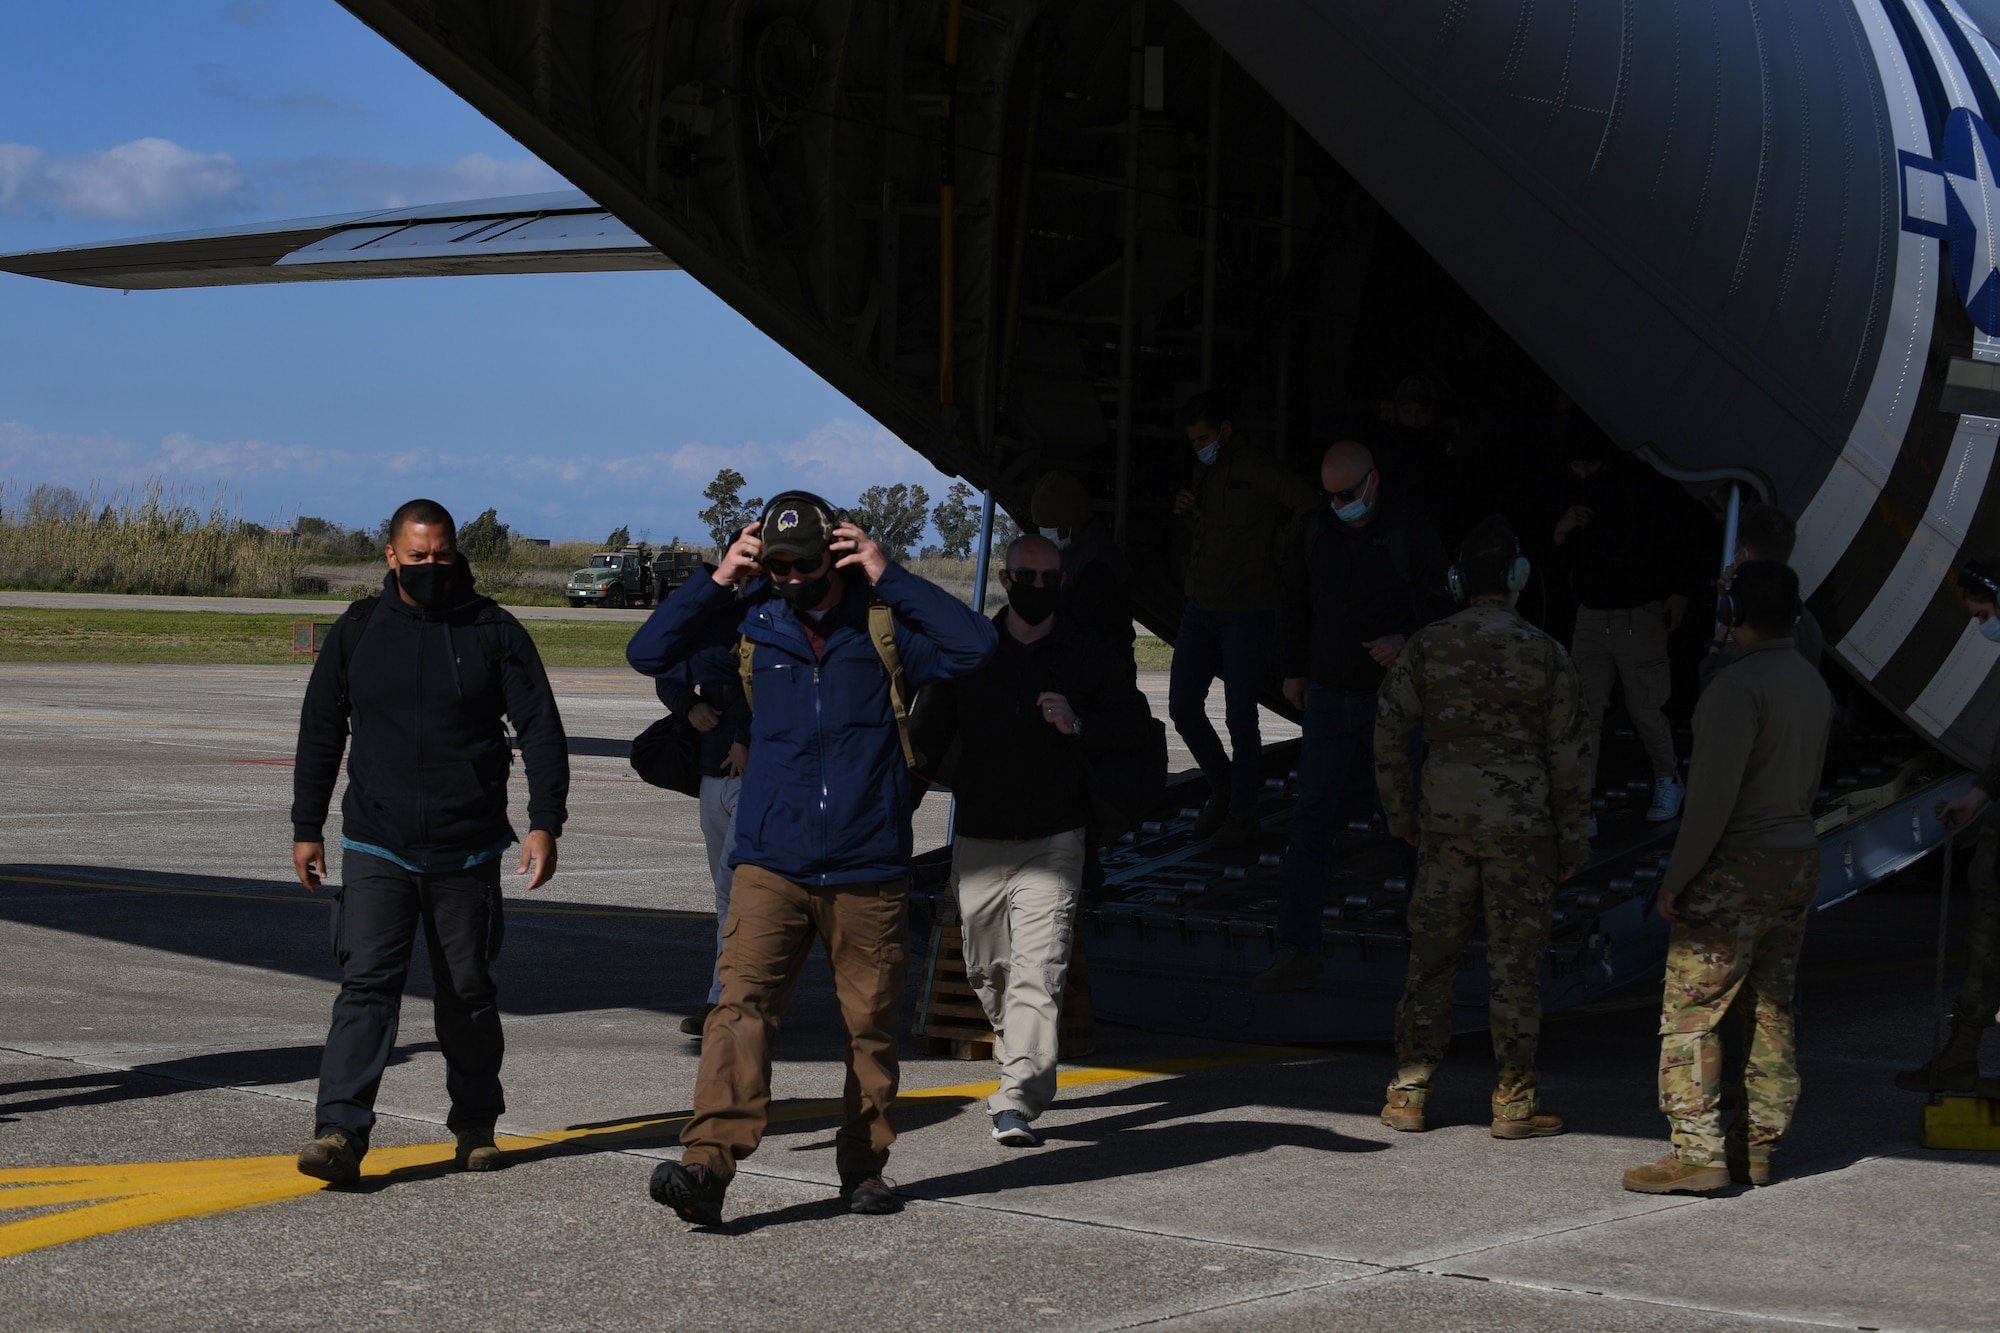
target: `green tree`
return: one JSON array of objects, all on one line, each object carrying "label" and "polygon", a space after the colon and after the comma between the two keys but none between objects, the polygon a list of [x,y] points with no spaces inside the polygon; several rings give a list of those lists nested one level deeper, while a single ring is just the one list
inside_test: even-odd
[{"label": "green tree", "polygon": [[910,549],[922,535],[929,517],[929,496],[923,487],[898,483],[887,487],[878,485],[863,491],[851,516],[854,522],[873,537],[891,560],[905,560]]},{"label": "green tree", "polygon": [[612,531],[605,541],[604,546],[609,550],[619,550],[631,544],[630,530],[628,526],[620,526]]},{"label": "green tree", "polygon": [[499,559],[507,556],[511,544],[509,527],[498,522],[496,509],[489,508],[468,523],[460,526],[457,533],[457,546],[469,559],[474,561]]},{"label": "green tree", "polygon": [[718,550],[726,547],[731,537],[741,528],[756,518],[765,504],[761,498],[741,499],[741,493],[746,481],[742,474],[731,468],[724,467],[703,491],[703,497],[712,503],[697,515],[707,527]]},{"label": "green tree", "polygon": [[939,551],[945,558],[964,559],[970,556],[978,535],[980,509],[973,502],[977,495],[963,480],[954,480],[944,496],[931,511],[931,519],[940,539]]}]

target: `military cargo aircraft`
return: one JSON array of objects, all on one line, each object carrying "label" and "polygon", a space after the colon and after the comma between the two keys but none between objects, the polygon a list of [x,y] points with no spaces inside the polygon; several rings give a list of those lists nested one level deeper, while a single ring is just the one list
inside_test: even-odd
[{"label": "military cargo aircraft", "polygon": [[[342,0],[348,9],[577,185],[580,195],[371,214],[1,257],[0,269],[123,288],[469,272],[677,266],[725,300],[937,466],[989,490],[1020,520],[1038,474],[1059,467],[1084,476],[1133,564],[1138,617],[1171,640],[1180,605],[1170,504],[1189,466],[1172,408],[1194,389],[1224,385],[1238,395],[1237,424],[1294,462],[1410,362],[1486,416],[1485,484],[1562,402],[1694,492],[1726,487],[1774,501],[1801,520],[1797,566],[1838,674],[1887,718],[1854,726],[1833,759],[1823,809],[1830,899],[1896,870],[1938,842],[1929,807],[1987,758],[2000,725],[1999,649],[1972,632],[1950,577],[1962,553],[2000,549],[1993,471],[2000,398],[2000,0],[1609,0],[1593,5],[1467,0]],[[1287,774],[1275,756],[1269,845],[1233,859],[1203,852],[1169,811],[1119,854],[1091,936],[1100,1010],[1186,1031],[1266,1037],[1373,1035],[1396,982],[1401,879],[1364,857],[1348,865],[1327,919],[1328,979],[1291,997],[1252,997],[1242,983],[1264,965]],[[1640,974],[1660,939],[1648,892],[1662,846],[1635,832],[1567,887],[1551,964],[1552,996],[1576,1000]]]}]

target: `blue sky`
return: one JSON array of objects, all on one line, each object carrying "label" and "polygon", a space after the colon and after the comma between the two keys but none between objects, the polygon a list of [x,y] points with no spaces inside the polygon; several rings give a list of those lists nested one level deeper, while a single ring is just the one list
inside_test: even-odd
[{"label": "blue sky", "polygon": [[[663,538],[698,535],[699,491],[725,462],[746,474],[755,493],[799,484],[845,502],[872,482],[918,482],[938,498],[948,480],[684,274],[650,273],[366,281],[123,295],[0,274],[0,480],[10,492],[42,482],[116,488],[156,478],[231,500],[258,522],[307,513],[370,527],[412,494],[429,494],[466,517],[488,506],[528,535],[595,539],[622,523]],[[0,4],[0,252],[382,206],[563,188],[563,180],[329,0],[66,0],[60,5]]]}]

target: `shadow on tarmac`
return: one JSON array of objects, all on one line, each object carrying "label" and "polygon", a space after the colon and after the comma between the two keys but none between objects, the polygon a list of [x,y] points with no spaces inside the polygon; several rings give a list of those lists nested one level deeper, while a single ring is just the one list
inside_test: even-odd
[{"label": "shadow on tarmac", "polygon": [[[277,1086],[314,1080],[319,1076],[322,1046],[315,1045],[226,1052],[140,1066],[127,1070],[102,1070],[59,1078],[0,1083],[0,1112],[27,1113],[143,1100],[212,1088]],[[435,1041],[397,1046],[388,1064],[405,1064],[413,1054],[438,1051]],[[33,1093],[50,1094],[27,1100],[9,1100]]]}]

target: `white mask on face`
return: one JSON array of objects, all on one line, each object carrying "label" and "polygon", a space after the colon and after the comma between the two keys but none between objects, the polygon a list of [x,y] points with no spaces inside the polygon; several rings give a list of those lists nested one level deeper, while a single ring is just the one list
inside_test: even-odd
[{"label": "white mask on face", "polygon": [[1990,642],[2000,643],[2000,616],[1996,616],[1979,623],[1977,627],[1982,636]]},{"label": "white mask on face", "polygon": [[1054,527],[1042,527],[1037,530],[1039,535],[1051,541],[1060,551],[1068,548],[1072,538],[1059,535],[1059,529]]},{"label": "white mask on face", "polygon": [[1218,456],[1221,440],[1217,438],[1206,445],[1196,450],[1196,455],[1200,463],[1205,466],[1214,464]]}]

